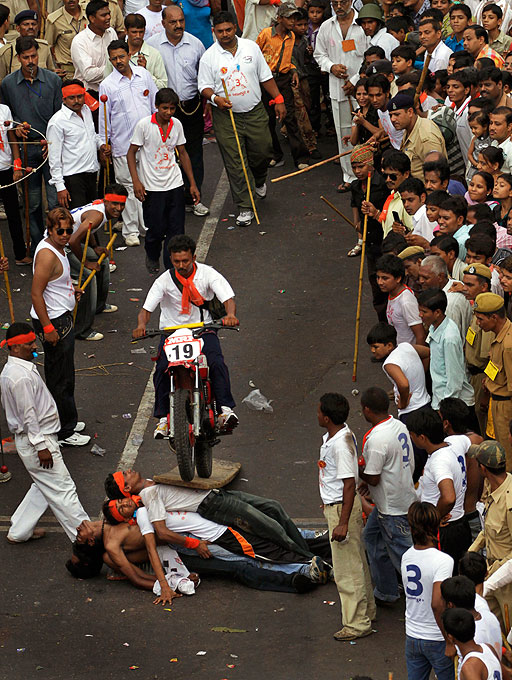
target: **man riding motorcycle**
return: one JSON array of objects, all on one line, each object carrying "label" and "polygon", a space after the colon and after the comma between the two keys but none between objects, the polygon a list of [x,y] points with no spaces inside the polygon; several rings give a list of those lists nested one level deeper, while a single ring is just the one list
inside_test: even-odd
[{"label": "man riding motorcycle", "polygon": [[[224,326],[238,326],[234,293],[228,281],[218,272],[210,266],[196,262],[196,242],[187,235],[177,235],[171,239],[168,246],[173,269],[168,270],[154,281],[138,316],[138,326],[133,332],[134,339],[144,337],[151,314],[160,304],[160,316],[159,327],[162,332],[158,350],[154,377],[155,399],[154,416],[159,419],[154,435],[155,440],[167,437],[169,432],[167,418],[169,407],[170,379],[167,371],[168,363],[163,347],[168,334],[163,330],[168,327],[201,322],[212,323],[212,317],[206,303],[216,297],[224,307],[226,313],[223,319]],[[223,429],[233,429],[239,422],[233,410],[235,403],[232,395],[228,369],[225,363],[217,333],[212,330],[205,330],[200,336],[203,341],[202,352],[206,357],[209,368],[209,373],[219,413],[219,423]]]}]

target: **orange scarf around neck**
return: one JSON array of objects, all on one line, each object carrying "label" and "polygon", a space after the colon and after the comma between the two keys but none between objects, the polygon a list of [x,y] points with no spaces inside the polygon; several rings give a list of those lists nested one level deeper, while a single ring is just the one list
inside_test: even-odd
[{"label": "orange scarf around neck", "polygon": [[181,313],[183,315],[190,314],[190,302],[197,306],[204,304],[204,298],[201,296],[193,282],[197,269],[196,265],[194,262],[192,274],[186,278],[180,275],[176,269],[175,273],[177,280],[183,285]]}]

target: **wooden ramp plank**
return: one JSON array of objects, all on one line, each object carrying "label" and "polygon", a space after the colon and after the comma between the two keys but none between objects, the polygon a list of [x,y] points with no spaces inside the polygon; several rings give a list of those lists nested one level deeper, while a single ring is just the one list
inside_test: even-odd
[{"label": "wooden ramp plank", "polygon": [[220,488],[231,482],[239,472],[241,468],[242,463],[218,459],[213,459],[212,466],[212,475],[208,478],[201,478],[196,475],[189,483],[181,479],[178,466],[166,473],[158,474],[153,476],[154,481],[158,483],[198,489],[209,490],[216,488]]}]

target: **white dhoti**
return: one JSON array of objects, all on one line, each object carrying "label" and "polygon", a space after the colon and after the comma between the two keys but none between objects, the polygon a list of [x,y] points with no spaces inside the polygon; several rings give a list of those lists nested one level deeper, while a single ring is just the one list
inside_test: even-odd
[{"label": "white dhoti", "polygon": [[[341,101],[331,99],[332,110],[337,137],[338,143],[338,149],[339,153],[343,153],[352,150],[353,146],[349,143],[345,146],[342,141],[342,137],[351,134],[352,120],[351,110],[349,100]],[[356,179],[351,167],[350,158],[350,153],[339,159],[343,175],[343,181],[350,183]]]},{"label": "white dhoti", "polygon": [[135,197],[133,189],[133,185],[125,155],[120,157],[113,157],[113,162],[116,181],[124,186],[128,191],[128,195],[122,215],[123,224],[122,231],[123,238],[129,235],[144,235],[146,231],[143,218],[142,202]]},{"label": "white dhoti", "polygon": [[29,540],[41,516],[49,506],[71,542],[76,539],[76,529],[82,521],[90,519],[79,501],[73,480],[63,460],[56,435],[50,435],[46,437],[47,447],[52,454],[53,466],[50,470],[41,467],[36,449],[32,446],[25,434],[15,434],[15,442],[17,451],[26,469],[34,482],[11,518],[11,527],[8,533],[8,538],[14,541],[21,542]]}]

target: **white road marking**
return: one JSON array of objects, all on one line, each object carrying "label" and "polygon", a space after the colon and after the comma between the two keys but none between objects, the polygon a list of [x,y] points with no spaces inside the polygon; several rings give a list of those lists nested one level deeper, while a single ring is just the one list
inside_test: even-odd
[{"label": "white road marking", "polygon": [[[152,416],[154,395],[153,382],[153,372],[151,372],[139,405],[136,416],[123,451],[117,465],[117,470],[128,469],[134,466],[136,461],[141,444],[134,444],[132,440],[140,441],[144,436],[149,420]],[[206,219],[197,242],[196,254],[198,261],[204,262],[208,254],[229,188],[229,184],[225,170],[223,169],[214,193],[214,198],[210,207],[210,214]]]}]

